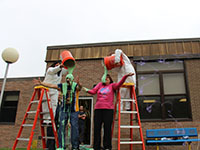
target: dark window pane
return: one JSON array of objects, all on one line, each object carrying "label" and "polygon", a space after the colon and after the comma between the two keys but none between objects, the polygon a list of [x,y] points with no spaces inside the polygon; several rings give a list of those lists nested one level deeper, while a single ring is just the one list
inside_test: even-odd
[{"label": "dark window pane", "polygon": [[18,101],[5,101],[3,106],[5,107],[12,106],[16,107],[18,103]]},{"label": "dark window pane", "polygon": [[190,118],[189,115],[189,104],[187,99],[186,96],[165,96],[165,101],[162,105],[165,109],[165,114],[166,118],[172,118],[170,119],[181,118]]},{"label": "dark window pane", "polygon": [[15,122],[16,112],[16,108],[3,108],[0,115],[0,122]]},{"label": "dark window pane", "polygon": [[139,97],[138,98],[138,105],[141,119],[160,119],[162,117],[161,106],[160,97],[158,96],[153,97],[151,96],[141,96]]},{"label": "dark window pane", "polygon": [[1,104],[0,115],[0,122],[15,122],[17,108],[19,96],[19,91],[5,91],[3,95],[2,106]]}]

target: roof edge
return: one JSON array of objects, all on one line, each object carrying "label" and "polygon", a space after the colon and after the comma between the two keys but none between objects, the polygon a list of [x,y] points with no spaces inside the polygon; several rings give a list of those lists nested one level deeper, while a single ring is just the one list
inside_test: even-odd
[{"label": "roof edge", "polygon": [[111,42],[94,43],[77,44],[66,45],[62,45],[48,46],[47,45],[47,50],[49,50],[64,49],[69,48],[79,48],[90,47],[107,46],[112,46],[132,44],[140,44],[153,43],[151,44],[159,43],[163,43],[180,42],[195,42],[200,41],[200,38],[181,38],[179,39],[167,39],[151,40],[145,40],[131,41],[127,41]]}]

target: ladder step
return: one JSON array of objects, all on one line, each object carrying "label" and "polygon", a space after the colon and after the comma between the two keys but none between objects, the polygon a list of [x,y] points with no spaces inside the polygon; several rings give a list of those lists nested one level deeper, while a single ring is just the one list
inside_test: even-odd
[{"label": "ladder step", "polygon": [[143,144],[143,142],[141,141],[125,141],[121,142],[120,140],[120,144]]},{"label": "ladder step", "polygon": [[34,125],[32,124],[24,124],[21,126],[26,127],[32,127]]},{"label": "ladder step", "polygon": [[29,111],[26,113],[31,114],[36,113],[36,111]]},{"label": "ladder step", "polygon": [[55,137],[41,137],[44,139],[55,139]]},{"label": "ladder step", "polygon": [[[39,100],[34,100],[30,103],[32,104],[35,103],[39,103]],[[42,102],[46,102],[48,100],[44,99],[43,98]]]},{"label": "ladder step", "polygon": [[34,100],[30,103],[32,104],[35,103],[39,103],[39,100]]},{"label": "ladder step", "polygon": [[121,99],[121,102],[135,102],[135,100],[133,99]]},{"label": "ladder step", "polygon": [[135,126],[125,125],[121,125],[120,128],[137,128],[137,129],[141,127],[139,126]]},{"label": "ladder step", "polygon": [[29,141],[29,138],[17,138],[17,140],[24,141]]},{"label": "ladder step", "polygon": [[121,113],[132,114],[137,114],[137,111],[121,111]]},{"label": "ladder step", "polygon": [[50,114],[50,112],[40,112],[40,114]]}]

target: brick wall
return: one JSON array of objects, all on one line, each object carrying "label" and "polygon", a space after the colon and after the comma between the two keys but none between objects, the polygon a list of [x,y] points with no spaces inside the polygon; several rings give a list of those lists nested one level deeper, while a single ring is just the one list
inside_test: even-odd
[{"label": "brick wall", "polygon": [[[25,113],[31,98],[33,91],[33,81],[32,83],[33,78],[22,78],[10,79],[8,78],[6,83],[5,90],[6,91],[20,91],[19,100],[17,109],[16,118],[14,125],[4,125],[0,124],[1,129],[0,132],[0,137],[1,135],[0,142],[0,148],[11,148],[13,145],[15,140],[21,124]],[[28,137],[30,134],[29,129],[28,131],[24,130],[23,133],[23,137]],[[19,142],[19,147],[27,147],[23,144],[22,143],[24,142]],[[1,81],[0,83],[2,86],[2,80],[0,80]],[[36,130],[36,134],[38,129],[38,127]]]}]

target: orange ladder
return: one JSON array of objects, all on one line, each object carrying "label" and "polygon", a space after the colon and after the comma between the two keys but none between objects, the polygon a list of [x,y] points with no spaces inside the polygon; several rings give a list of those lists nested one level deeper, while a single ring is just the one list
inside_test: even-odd
[{"label": "orange ladder", "polygon": [[[17,136],[13,146],[12,150],[15,150],[17,145],[19,141],[27,141],[28,143],[27,150],[29,150],[31,149],[31,145],[33,138],[38,117],[39,115],[41,133],[42,139],[41,137],[42,141],[43,149],[46,149],[46,140],[44,139],[55,139],[56,144],[57,148],[59,147],[58,140],[58,138],[56,128],[53,111],[50,103],[50,99],[48,95],[48,88],[42,86],[38,86],[34,88],[34,91],[32,97],[30,101],[27,109],[23,120],[21,125]],[[54,137],[46,137],[44,127],[49,126],[44,124],[43,114],[47,114],[45,113],[49,113],[50,115],[51,120],[50,120],[52,128],[53,128]],[[21,137],[22,131],[25,127],[32,127],[30,135],[28,138]],[[47,101],[49,112],[43,112],[42,109],[42,102],[44,102]],[[37,104],[35,107],[37,107],[37,110],[35,111],[31,110],[31,107],[34,107],[33,105],[34,105]],[[30,122],[30,120],[34,120],[33,123],[27,123],[25,122]],[[34,115],[34,119],[29,117],[33,114]],[[44,100],[43,96],[46,96],[46,99]],[[37,96],[37,100],[36,98]]]},{"label": "orange ladder", "polygon": [[[114,126],[114,122],[116,119],[116,114],[118,110],[118,150],[120,150],[120,146],[123,144],[131,145],[130,146],[130,150],[133,150],[133,145],[137,144],[141,144],[142,148],[142,150],[145,150],[145,144],[144,142],[142,130],[140,118],[136,95],[134,85],[133,83],[126,83],[122,85],[121,88],[126,88],[130,89],[130,98],[126,99],[128,98],[121,99],[119,90],[117,94],[117,100],[115,104],[114,117],[113,125],[112,126],[112,134],[113,136]],[[129,114],[130,116],[130,125],[122,125],[121,118],[121,114]],[[128,138],[122,138],[121,135],[121,129],[130,129],[130,137]],[[133,129],[139,129],[140,139],[139,141],[134,141],[133,136]],[[124,102],[130,102],[130,110],[121,110],[121,103],[123,103]],[[134,125],[134,114],[137,124],[138,125]],[[123,123],[125,123],[124,120]],[[135,108],[134,106],[135,104]]]}]

